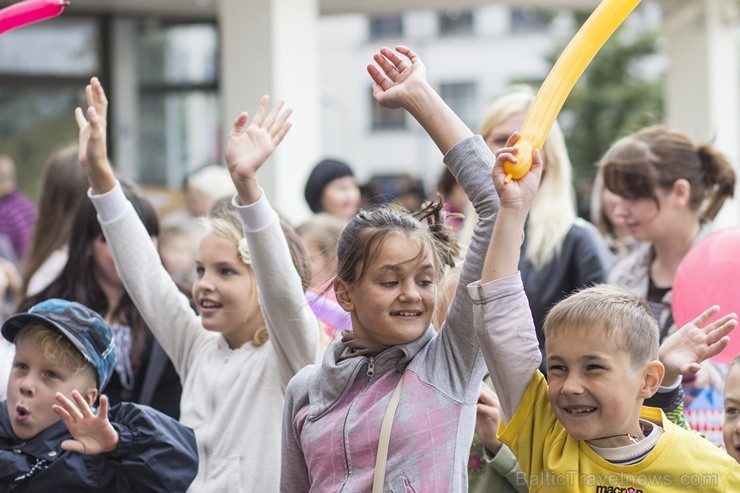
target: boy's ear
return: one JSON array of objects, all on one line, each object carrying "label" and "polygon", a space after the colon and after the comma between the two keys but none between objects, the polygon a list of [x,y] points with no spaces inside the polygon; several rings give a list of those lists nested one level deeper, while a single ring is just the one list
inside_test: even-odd
[{"label": "boy's ear", "polygon": [[663,379],[665,373],[665,369],[662,363],[656,359],[652,361],[648,362],[645,371],[644,384],[639,396],[643,399],[646,399],[653,396],[657,391]]},{"label": "boy's ear", "polygon": [[97,389],[93,387],[86,390],[83,396],[86,401],[91,408],[94,404],[96,400],[98,395],[98,391]]},{"label": "boy's ear", "polygon": [[349,312],[353,311],[355,307],[350,293],[348,284],[345,281],[337,279],[334,283],[334,287],[336,298],[338,303],[345,311]]}]

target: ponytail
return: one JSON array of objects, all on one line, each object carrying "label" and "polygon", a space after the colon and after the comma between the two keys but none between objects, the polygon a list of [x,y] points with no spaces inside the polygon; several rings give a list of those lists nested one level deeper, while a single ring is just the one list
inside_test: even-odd
[{"label": "ponytail", "polygon": [[442,197],[438,195],[438,200],[434,202],[428,202],[419,209],[411,214],[422,223],[426,222],[428,229],[435,241],[437,251],[442,264],[449,268],[454,268],[461,252],[461,245],[455,238],[452,229],[445,225],[445,213],[443,209],[444,203]]},{"label": "ponytail", "polygon": [[703,173],[703,183],[707,192],[705,197],[708,201],[702,213],[702,219],[713,220],[716,216],[727,198],[731,198],[734,194],[736,179],[735,173],[730,163],[724,156],[711,146],[707,145],[700,145],[696,150],[700,160]]}]

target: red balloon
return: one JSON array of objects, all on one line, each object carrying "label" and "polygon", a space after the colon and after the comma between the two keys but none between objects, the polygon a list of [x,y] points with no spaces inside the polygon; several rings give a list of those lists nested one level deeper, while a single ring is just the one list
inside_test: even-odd
[{"label": "red balloon", "polygon": [[61,14],[66,6],[70,3],[68,0],[25,0],[0,10],[0,34],[16,28],[57,16]]},{"label": "red balloon", "polygon": [[[675,275],[672,290],[672,311],[675,322],[680,327],[691,321],[712,305],[720,305],[720,311],[711,321],[715,320],[728,313],[734,312],[740,314],[740,228],[733,228],[714,233],[703,239],[690,250],[682,260]],[[730,333],[730,343],[726,349],[712,359],[719,362],[728,364],[740,351],[740,328]]]}]

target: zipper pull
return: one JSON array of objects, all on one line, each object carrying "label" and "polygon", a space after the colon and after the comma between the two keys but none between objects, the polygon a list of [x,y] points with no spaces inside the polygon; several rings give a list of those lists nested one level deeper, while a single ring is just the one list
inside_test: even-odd
[{"label": "zipper pull", "polygon": [[375,361],[374,357],[370,357],[369,359],[369,363],[367,371],[367,376],[371,378],[372,377],[373,377],[375,373],[374,364],[375,366]]}]

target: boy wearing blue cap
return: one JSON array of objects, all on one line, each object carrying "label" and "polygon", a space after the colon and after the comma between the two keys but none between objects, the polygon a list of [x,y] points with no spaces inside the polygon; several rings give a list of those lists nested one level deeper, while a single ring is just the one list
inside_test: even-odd
[{"label": "boy wearing blue cap", "polygon": [[6,405],[0,405],[0,492],[62,491],[113,491],[118,492],[185,491],[197,472],[198,459],[194,433],[173,419],[148,407],[127,403],[118,404],[109,410],[107,397],[101,396],[97,415],[91,408],[111,377],[116,361],[116,352],[111,329],[97,313],[78,303],[59,299],[50,299],[33,306],[29,311],[8,318],[0,329],[4,338],[17,345],[8,386]]}]

